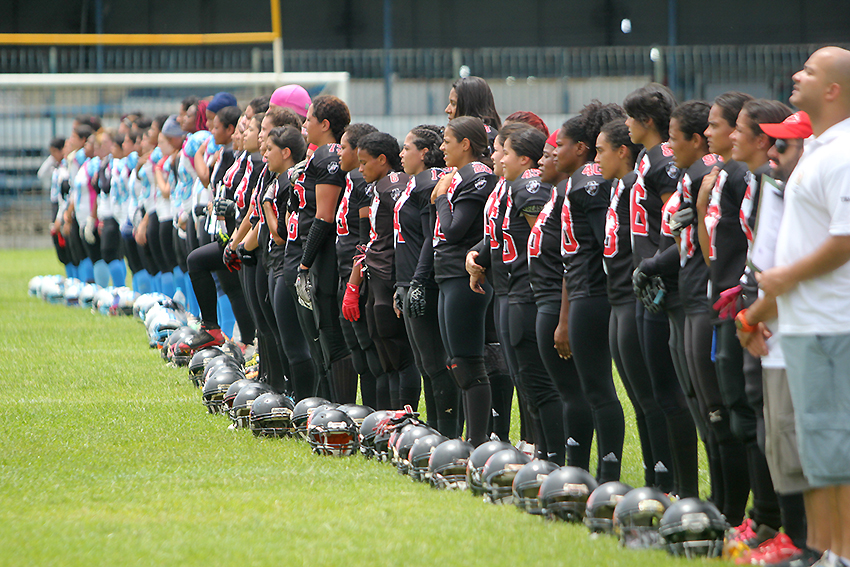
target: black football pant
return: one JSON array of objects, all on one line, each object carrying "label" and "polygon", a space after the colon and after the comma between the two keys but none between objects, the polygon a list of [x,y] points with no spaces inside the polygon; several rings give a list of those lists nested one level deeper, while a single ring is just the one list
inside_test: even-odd
[{"label": "black football pant", "polygon": [[163,272],[171,272],[178,266],[177,257],[175,250],[175,229],[171,219],[159,222],[159,241],[165,263]]},{"label": "black football pant", "polygon": [[150,273],[153,275],[171,270],[167,266],[166,260],[163,254],[160,239],[159,221],[156,212],[150,212],[148,218],[148,223],[146,229],[147,247],[155,269]]},{"label": "black football pant", "polygon": [[312,396],[315,389],[316,379],[316,373],[310,351],[309,344],[302,331],[298,319],[296,303],[288,289],[282,272],[276,274],[273,269],[269,274],[268,283],[270,296],[281,342],[282,351],[288,362],[290,383],[296,402],[306,397]]},{"label": "black football pant", "polygon": [[[268,276],[260,260],[255,266],[243,266],[240,272],[240,276],[248,306],[254,320],[258,342],[260,361],[259,373],[277,393],[284,393],[286,389],[286,381],[284,375],[284,366],[280,335],[272,304],[269,297]],[[256,249],[257,256],[261,255],[261,249]]]},{"label": "black football pant", "polygon": [[72,218],[70,226],[69,234],[66,240],[66,247],[68,250],[70,257],[70,263],[77,265],[87,257],[81,239],[79,226],[75,218]]},{"label": "black football pant", "polygon": [[[359,377],[362,404],[372,408],[378,409],[377,392],[377,379],[373,369],[377,369],[379,377],[384,373],[375,346],[369,335],[365,315],[366,303],[368,296],[362,285],[360,289],[359,304],[361,316],[357,321],[353,322],[348,321],[342,317],[341,310],[342,301],[344,297],[347,281],[340,278],[340,284],[337,295],[338,302],[340,306],[340,324],[344,339],[351,353],[353,366]],[[390,409],[389,403],[387,399],[381,409]],[[361,326],[362,330],[358,334],[356,326]],[[387,388],[386,397],[388,398],[389,393]]]},{"label": "black football pant", "polygon": [[[511,382],[509,392],[507,386],[491,380],[491,391],[493,399],[494,411],[501,416],[508,415],[508,421],[502,428],[493,429],[501,440],[509,441],[510,425],[510,413],[513,401],[513,389],[516,388],[520,421],[520,431],[519,438],[529,443],[535,443],[536,438],[535,434],[541,429],[540,416],[537,408],[531,401],[522,376],[519,371],[519,364],[516,353],[511,341],[510,330],[510,313],[508,295],[494,295],[493,303],[493,316],[495,329]],[[503,433],[495,430],[502,429]]]},{"label": "black football pant", "polygon": [[294,385],[296,392],[296,397],[299,401],[306,397],[312,397],[318,395],[319,385],[327,382],[327,375],[322,351],[319,339],[319,332],[315,322],[313,312],[300,304],[294,284],[294,278],[285,277],[286,286],[296,310],[297,320],[309,348],[315,371],[315,381],[311,384],[304,383],[300,389],[298,383]]},{"label": "black football pant", "polygon": [[123,240],[117,221],[112,217],[108,217],[102,221],[100,238],[101,252],[101,258],[108,264],[111,262],[122,258],[122,253],[121,244]]},{"label": "black football pant", "polygon": [[[189,251],[187,241],[185,237],[181,237],[179,229],[175,226],[172,226],[172,239],[174,258],[177,267],[179,267],[184,273],[188,271],[187,260]],[[182,282],[175,281],[175,286],[181,286]]]}]

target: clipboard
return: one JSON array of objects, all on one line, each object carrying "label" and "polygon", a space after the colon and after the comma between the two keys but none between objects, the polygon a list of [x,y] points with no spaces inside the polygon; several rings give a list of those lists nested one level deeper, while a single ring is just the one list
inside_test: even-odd
[{"label": "clipboard", "polygon": [[754,230],[753,243],[748,253],[747,264],[753,272],[760,272],[775,267],[775,252],[784,209],[784,188],[776,180],[766,175],[762,175],[758,208]]}]

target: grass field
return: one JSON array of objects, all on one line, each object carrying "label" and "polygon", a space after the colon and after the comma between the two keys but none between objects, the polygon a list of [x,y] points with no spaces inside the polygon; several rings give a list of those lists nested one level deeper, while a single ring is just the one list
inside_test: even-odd
[{"label": "grass field", "polygon": [[[0,415],[0,565],[78,565],[88,567],[120,565],[256,565],[260,566],[333,565],[524,565],[663,566],[683,564],[659,551],[622,550],[612,538],[590,539],[585,527],[545,521],[509,507],[494,507],[464,493],[438,492],[399,475],[390,466],[357,458],[324,458],[311,455],[307,445],[293,440],[255,439],[248,431],[228,431],[226,417],[208,415],[184,370],[165,367],[156,351],[149,350],[143,326],[129,318],[106,318],[78,309],[51,305],[27,296],[27,281],[33,276],[61,271],[52,251],[0,251],[0,383],[4,409]],[[623,480],[637,486],[642,476],[637,438],[627,401],[627,433]],[[706,473],[702,475],[703,494],[707,489]]]}]

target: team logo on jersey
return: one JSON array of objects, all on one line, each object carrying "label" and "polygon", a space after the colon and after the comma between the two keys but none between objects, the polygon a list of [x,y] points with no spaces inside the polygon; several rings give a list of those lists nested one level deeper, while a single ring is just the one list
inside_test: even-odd
[{"label": "team logo on jersey", "polygon": [[585,190],[591,197],[596,195],[598,191],[599,187],[599,183],[595,181],[590,181],[585,185]]},{"label": "team logo on jersey", "polygon": [[402,189],[399,187],[395,187],[391,189],[390,195],[393,200],[393,201],[397,201],[400,195],[401,195]]},{"label": "team logo on jersey", "polygon": [[482,190],[487,184],[487,179],[483,177],[479,179],[474,183],[475,190]]},{"label": "team logo on jersey", "polygon": [[339,163],[334,161],[328,164],[327,169],[330,174],[335,174],[339,169]]},{"label": "team logo on jersey", "polygon": [[745,173],[744,178],[745,182],[748,186],[751,185],[754,179],[754,174],[750,171],[749,170]]},{"label": "team logo on jersey", "polygon": [[672,162],[667,164],[665,168],[667,175],[672,179],[677,179],[679,174],[679,168]]},{"label": "team logo on jersey", "polygon": [[526,189],[528,193],[532,194],[536,193],[539,189],[540,188],[540,184],[539,180],[535,179],[533,179],[526,184]]}]

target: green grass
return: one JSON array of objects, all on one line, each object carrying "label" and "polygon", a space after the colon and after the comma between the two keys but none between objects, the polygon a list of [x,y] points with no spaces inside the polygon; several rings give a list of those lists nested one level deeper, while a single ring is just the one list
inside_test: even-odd
[{"label": "green grass", "polygon": [[[390,466],[357,458],[324,458],[311,455],[305,444],[292,440],[256,439],[247,431],[228,432],[226,418],[208,415],[182,369],[168,368],[148,346],[143,326],[128,318],[105,318],[82,310],[47,304],[27,295],[27,281],[33,276],[61,271],[51,251],[0,251],[0,332],[0,383],[4,406],[0,422],[0,565],[80,565],[85,567],[140,565],[288,565],[549,565],[579,562],[583,565],[673,565],[681,563],[658,551],[626,551],[610,538],[590,539],[585,527],[545,521],[509,507],[492,506],[463,493],[439,492],[398,475]],[[642,477],[637,439],[627,402],[627,433],[623,480],[636,485]]]}]

